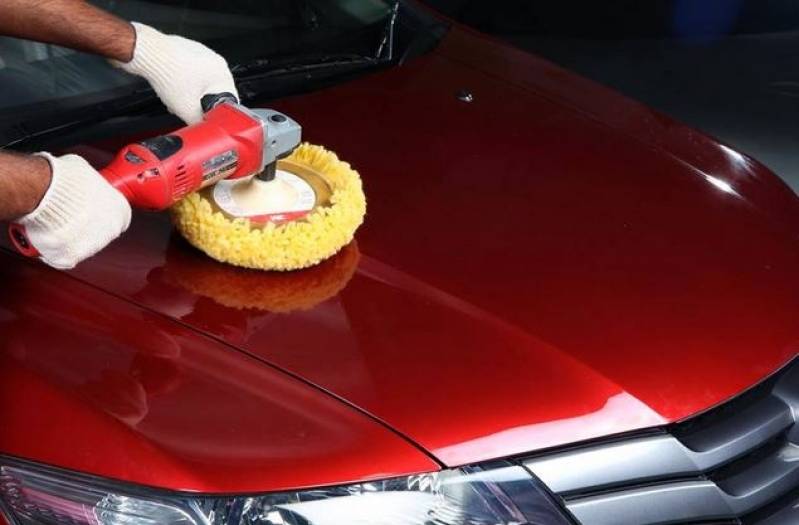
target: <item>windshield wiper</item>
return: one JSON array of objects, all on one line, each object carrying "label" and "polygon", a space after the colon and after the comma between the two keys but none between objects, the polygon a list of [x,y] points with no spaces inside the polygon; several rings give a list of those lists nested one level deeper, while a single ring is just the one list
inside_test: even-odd
[{"label": "windshield wiper", "polygon": [[[394,4],[392,8],[391,14],[388,19],[385,27],[377,50],[375,56],[378,59],[392,60],[394,52],[394,32],[397,19],[399,12],[400,2],[397,0]],[[383,57],[385,52],[387,56]]]},{"label": "windshield wiper", "polygon": [[290,94],[296,95],[337,83],[349,77],[359,75],[366,71],[388,66],[391,62],[372,57],[359,55],[344,54],[342,55],[323,55],[307,56],[301,59],[294,58],[286,60],[272,59],[258,59],[232,68],[242,100],[278,98]]},{"label": "windshield wiper", "polygon": [[54,112],[48,111],[33,115],[22,121],[18,117],[8,116],[0,119],[0,149],[4,148],[15,147],[38,138],[57,132],[67,132],[78,127],[107,120],[113,117],[126,115],[136,112],[140,113],[159,109],[160,103],[154,92],[148,87],[141,87],[130,90],[126,93],[104,101],[60,111],[54,118]]},{"label": "windshield wiper", "polygon": [[349,69],[353,67],[367,67],[379,64],[382,61],[376,58],[353,54],[319,54],[299,57],[281,58],[257,58],[242,64],[235,65],[230,69],[236,79],[244,79],[253,75],[278,75],[297,72],[311,72],[317,70]]},{"label": "windshield wiper", "polygon": [[[259,59],[232,68],[244,103],[259,97],[277,97],[310,89],[331,79],[378,66],[385,62],[374,58],[351,54],[339,55],[321,55],[284,59]],[[54,112],[48,111],[28,117],[23,121],[10,115],[0,119],[0,148],[18,147],[58,132],[66,133],[79,127],[101,122],[111,118],[135,113],[142,114],[165,113],[154,92],[148,87],[142,86],[104,101],[58,112],[54,119]]]}]

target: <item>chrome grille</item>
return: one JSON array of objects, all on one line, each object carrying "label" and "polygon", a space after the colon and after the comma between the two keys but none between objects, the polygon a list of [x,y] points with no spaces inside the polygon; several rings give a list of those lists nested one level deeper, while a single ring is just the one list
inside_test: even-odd
[{"label": "chrome grille", "polygon": [[650,525],[706,523],[760,525],[778,525],[799,524],[799,372],[799,361],[794,363],[738,398],[697,417],[661,431],[527,459],[522,462],[556,493],[581,525]]}]

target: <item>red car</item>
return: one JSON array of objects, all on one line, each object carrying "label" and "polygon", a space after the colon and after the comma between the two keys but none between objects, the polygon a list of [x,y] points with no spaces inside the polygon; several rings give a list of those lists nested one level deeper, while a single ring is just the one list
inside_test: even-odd
[{"label": "red car", "polygon": [[[6,241],[0,252],[0,510],[9,524],[144,525],[489,525],[799,524],[799,364],[792,364],[799,340],[799,203],[795,194],[757,162],[648,108],[549,64],[444,20],[412,1],[211,2],[136,2],[112,3],[122,14],[205,40],[230,57],[247,104],[275,107],[300,121],[307,141],[327,145],[360,171],[369,201],[369,215],[354,244],[312,270],[281,274],[253,272],[217,264],[176,237],[166,215],[138,213],[125,237],[72,272],[59,272],[13,253]],[[3,142],[24,149],[75,151],[101,166],[123,145],[175,126],[140,85],[83,55],[51,50],[15,64],[2,49],[36,50],[35,44],[0,40],[0,84],[19,94],[0,103]]]}]

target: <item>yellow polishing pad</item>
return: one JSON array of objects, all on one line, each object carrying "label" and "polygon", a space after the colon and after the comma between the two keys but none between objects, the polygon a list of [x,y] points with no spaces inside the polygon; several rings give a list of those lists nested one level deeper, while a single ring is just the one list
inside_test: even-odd
[{"label": "yellow polishing pad", "polygon": [[[362,224],[366,210],[366,201],[359,174],[334,154],[320,146],[303,144],[283,161],[278,161],[278,171],[286,174],[285,181],[295,185],[293,191],[284,184],[270,186],[252,185],[247,196],[241,193],[240,187],[230,186],[230,203],[224,203],[225,193],[211,189],[191,194],[172,207],[173,221],[179,231],[190,243],[216,260],[241,267],[265,270],[294,270],[312,266],[332,256],[351,241],[357,228]],[[271,213],[277,204],[296,194],[302,199],[302,194],[310,192],[313,196],[311,205],[282,217]],[[237,206],[252,210],[259,209],[259,201],[269,213],[253,215],[235,213]],[[265,195],[273,189],[282,193]]]}]

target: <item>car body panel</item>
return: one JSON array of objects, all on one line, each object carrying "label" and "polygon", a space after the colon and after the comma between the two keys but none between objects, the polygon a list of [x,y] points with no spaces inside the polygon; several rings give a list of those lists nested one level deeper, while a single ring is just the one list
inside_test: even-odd
[{"label": "car body panel", "polygon": [[[137,214],[130,231],[108,249],[71,272],[72,276],[255,356],[360,408],[452,467],[662,425],[691,416],[738,394],[794,357],[799,339],[798,204],[789,189],[755,162],[636,103],[471,32],[453,29],[437,51],[399,67],[325,90],[269,104],[294,116],[304,127],[306,140],[329,146],[362,173],[369,203],[368,219],[358,235],[358,269],[337,295],[320,294],[305,271],[281,275],[243,271],[212,262],[176,237],[164,216]],[[257,287],[291,289],[296,307],[243,301]],[[120,141],[75,148],[100,166],[108,160]],[[455,96],[461,89],[473,92],[474,102],[464,103]]]},{"label": "car body panel", "polygon": [[333,484],[346,480],[376,479],[439,469],[438,465],[416,447],[348,405],[237,350],[155,314],[86,285],[68,276],[13,255],[0,254],[0,285],[4,295],[0,310],[0,413],[2,417],[1,452],[81,472],[158,487],[213,493],[244,493]]}]

